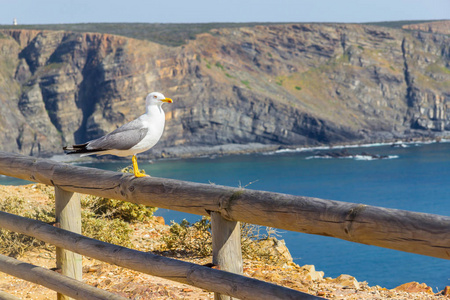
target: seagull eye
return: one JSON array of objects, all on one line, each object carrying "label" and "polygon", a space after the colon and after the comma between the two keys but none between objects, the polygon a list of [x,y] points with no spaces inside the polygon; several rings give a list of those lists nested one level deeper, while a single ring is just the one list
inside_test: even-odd
[{"label": "seagull eye", "polygon": [[157,97],[158,96],[154,95],[153,98],[156,99]]}]

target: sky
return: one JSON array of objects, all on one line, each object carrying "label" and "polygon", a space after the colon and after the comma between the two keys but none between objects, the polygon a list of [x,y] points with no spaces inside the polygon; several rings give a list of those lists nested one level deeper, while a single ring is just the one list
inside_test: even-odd
[{"label": "sky", "polygon": [[382,21],[450,19],[450,0],[271,0],[165,0],[129,0],[123,1],[109,0],[0,0],[0,24],[12,24],[14,17],[21,24],[42,24],[122,22],[157,23],[194,23],[217,22],[372,22]]}]

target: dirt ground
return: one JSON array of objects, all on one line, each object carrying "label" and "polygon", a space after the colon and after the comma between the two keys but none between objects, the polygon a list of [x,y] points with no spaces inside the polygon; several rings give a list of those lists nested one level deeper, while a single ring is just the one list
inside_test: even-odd
[{"label": "dirt ground", "polygon": [[[244,275],[273,283],[329,299],[450,299],[450,286],[443,291],[435,291],[423,284],[411,283],[389,290],[379,286],[370,286],[365,282],[359,282],[353,277],[349,275],[342,275],[337,278],[331,278],[324,276],[323,272],[316,271],[314,266],[299,266],[292,262],[281,265],[269,264],[261,261],[244,260]],[[83,282],[102,289],[133,299],[214,299],[213,293],[188,285],[137,272],[89,258],[83,256]],[[4,273],[0,273],[0,291],[6,292],[20,298],[41,300],[48,299],[56,299],[56,292],[33,283],[27,282]],[[152,251],[159,242],[162,235],[167,233],[168,227],[159,216],[148,222],[133,225],[132,242],[134,248],[143,251]],[[29,202],[30,207],[49,202],[52,189],[35,184],[24,186],[0,187],[0,201],[6,197],[13,195],[19,195]],[[55,268],[55,252],[47,249],[36,249],[18,258],[22,261],[47,268]],[[186,257],[176,253],[174,258],[199,264],[211,263],[211,257],[200,258]]]}]

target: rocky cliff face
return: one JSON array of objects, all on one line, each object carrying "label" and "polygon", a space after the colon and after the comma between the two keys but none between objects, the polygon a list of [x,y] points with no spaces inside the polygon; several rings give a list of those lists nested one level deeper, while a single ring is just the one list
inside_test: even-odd
[{"label": "rocky cliff face", "polygon": [[417,30],[426,32],[437,33],[441,34],[448,35],[450,34],[450,21],[446,20],[448,21],[438,21],[430,22],[415,24],[411,24],[402,26],[403,29],[412,30]]},{"label": "rocky cliff face", "polygon": [[165,107],[167,114],[166,131],[156,150],[168,147],[255,143],[294,145],[310,145],[370,141],[445,134],[450,128],[450,39],[447,35],[358,25],[304,25],[277,25],[215,30],[198,36],[181,47],[167,47],[149,42],[105,34],[18,30],[3,30],[0,39],[0,130],[1,150],[36,155],[48,155],[61,152],[62,145],[89,140],[106,133],[143,113],[145,94],[157,90],[174,99],[174,105]]}]

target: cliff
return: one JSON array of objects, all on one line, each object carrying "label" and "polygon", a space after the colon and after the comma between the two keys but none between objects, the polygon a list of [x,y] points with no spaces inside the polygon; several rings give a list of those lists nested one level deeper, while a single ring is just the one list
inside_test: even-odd
[{"label": "cliff", "polygon": [[403,29],[414,30],[418,30],[426,32],[438,33],[448,35],[450,34],[450,21],[436,21],[432,22],[427,22],[415,24],[411,24],[403,25],[402,27]]},{"label": "cliff", "polygon": [[450,129],[450,37],[442,33],[346,24],[292,24],[216,29],[200,34],[182,46],[170,47],[146,41],[108,34],[55,31],[4,29],[0,31],[0,150],[43,156],[60,153],[63,145],[95,138],[142,114],[146,93],[159,90],[174,100],[174,104],[164,106],[167,113],[166,131],[153,153],[169,147],[256,143],[284,145],[311,145],[379,141],[400,138],[444,136]]}]

